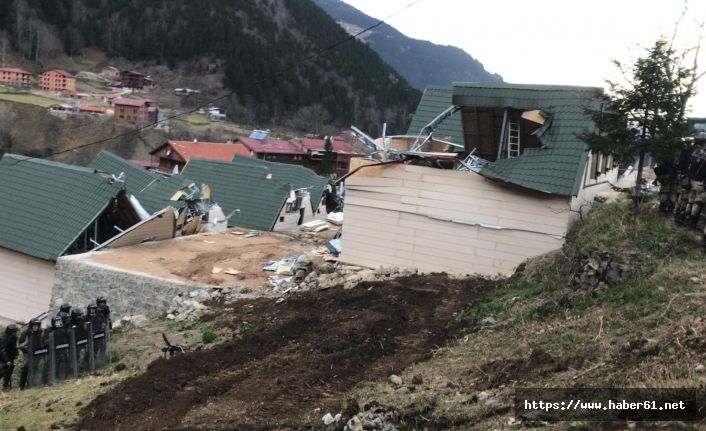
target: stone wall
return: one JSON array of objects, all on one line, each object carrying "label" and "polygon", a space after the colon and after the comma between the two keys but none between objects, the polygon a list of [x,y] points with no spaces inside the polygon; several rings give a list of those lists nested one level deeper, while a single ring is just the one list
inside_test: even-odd
[{"label": "stone wall", "polygon": [[57,263],[51,299],[52,310],[58,309],[58,305],[65,302],[74,305],[86,305],[99,296],[106,296],[115,320],[122,316],[142,314],[148,315],[163,314],[172,306],[172,299],[179,294],[197,289],[207,288],[211,286],[195,283],[185,283],[174,280],[152,276],[147,274],[127,271],[96,263],[81,255],[61,257]]}]

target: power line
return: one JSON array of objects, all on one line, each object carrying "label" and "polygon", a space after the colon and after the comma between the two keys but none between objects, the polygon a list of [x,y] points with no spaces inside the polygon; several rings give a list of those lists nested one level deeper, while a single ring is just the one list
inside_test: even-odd
[{"label": "power line", "polygon": [[[234,91],[230,91],[223,95],[209,100],[189,110],[174,114],[125,132],[102,139],[79,145],[62,150],[46,155],[29,157],[17,160],[12,166],[27,160],[38,159],[47,159],[62,154],[97,145],[127,136],[137,134],[143,130],[153,127],[158,124],[193,113],[214,103],[230,97],[236,93]],[[393,17],[407,10],[423,0],[415,0],[394,12],[386,17],[354,34],[350,35],[346,38],[318,50],[303,59],[309,61],[316,58],[323,53],[335,49],[380,26]],[[264,83],[285,73],[291,70],[296,66],[297,62],[284,67],[271,75],[251,83],[250,87]]]}]

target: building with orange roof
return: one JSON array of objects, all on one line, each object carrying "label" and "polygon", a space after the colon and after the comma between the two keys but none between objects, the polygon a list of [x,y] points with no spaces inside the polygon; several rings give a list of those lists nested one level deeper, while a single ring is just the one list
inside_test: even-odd
[{"label": "building with orange roof", "polygon": [[180,173],[185,164],[192,158],[198,158],[211,160],[230,161],[238,154],[245,156],[253,157],[254,155],[251,150],[241,143],[222,143],[191,141],[179,141],[171,140],[166,142],[150,152],[150,155],[158,159],[159,171],[166,173],[172,173],[176,165]]},{"label": "building with orange roof", "polygon": [[51,69],[40,75],[40,88],[45,91],[54,92],[65,92],[74,93],[76,90],[76,78],[68,72],[62,69]]},{"label": "building with orange roof", "polygon": [[30,86],[31,82],[31,73],[23,69],[10,67],[4,67],[0,69],[0,83],[23,86]]}]

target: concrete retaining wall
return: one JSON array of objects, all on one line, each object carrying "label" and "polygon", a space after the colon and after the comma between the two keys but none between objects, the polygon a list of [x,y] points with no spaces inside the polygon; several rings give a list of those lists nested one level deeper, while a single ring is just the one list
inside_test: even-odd
[{"label": "concrete retaining wall", "polygon": [[56,310],[60,304],[66,302],[75,306],[79,305],[85,306],[99,296],[106,296],[113,315],[114,320],[122,316],[140,314],[162,314],[170,307],[172,299],[180,293],[202,288],[210,288],[210,286],[196,283],[185,283],[174,280],[156,277],[147,274],[127,271],[92,262],[83,255],[61,257],[57,263],[51,298],[51,304],[52,310]]}]

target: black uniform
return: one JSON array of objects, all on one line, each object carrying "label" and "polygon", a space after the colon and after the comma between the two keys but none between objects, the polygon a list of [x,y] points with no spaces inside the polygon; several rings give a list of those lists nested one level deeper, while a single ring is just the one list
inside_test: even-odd
[{"label": "black uniform", "polygon": [[55,379],[62,380],[68,378],[71,369],[70,354],[70,336],[68,324],[69,324],[69,315],[62,311],[52,318],[52,329],[51,334],[54,341],[55,367],[56,372]]},{"label": "black uniform", "polygon": [[75,308],[71,311],[71,320],[70,325],[74,332],[75,337],[77,361],[81,372],[81,370],[86,370],[89,363],[88,348],[88,338],[89,336],[87,328],[87,323],[83,311],[79,309]]},{"label": "black uniform", "polygon": [[[39,321],[33,325],[30,321],[30,327],[21,334],[19,341],[20,345],[20,349],[24,354],[25,360],[21,371],[20,382],[20,389],[26,388],[28,382],[30,357],[32,354],[32,366],[35,377],[40,373],[42,381],[45,385],[48,381],[48,363],[47,358],[48,354],[47,347],[47,334],[41,328]],[[37,329],[33,330],[35,324]],[[34,356],[33,353],[40,353]]]},{"label": "black uniform", "polygon": [[112,329],[112,321],[110,315],[110,309],[107,303],[107,297],[100,297],[96,299],[97,310],[97,314],[102,317],[103,321],[106,325],[107,328]]},{"label": "black uniform", "polygon": [[88,306],[86,320],[90,325],[92,331],[94,356],[97,360],[106,354],[106,346],[105,341],[107,325],[103,314],[98,314],[97,307],[94,303]]},{"label": "black uniform", "polygon": [[678,192],[676,206],[674,210],[674,217],[676,222],[680,224],[684,223],[686,217],[686,213],[691,186],[691,182],[689,176],[689,169],[691,162],[691,156],[695,148],[686,148],[680,154],[676,168],[677,172]]},{"label": "black uniform", "polygon": [[672,161],[668,161],[666,162],[660,163],[654,168],[654,172],[660,185],[659,196],[659,206],[660,212],[666,215],[670,213],[675,208],[676,193],[678,192],[677,165]]},{"label": "black uniform", "polygon": [[6,329],[3,337],[0,341],[0,375],[2,375],[3,383],[3,388],[7,389],[11,388],[11,377],[14,370],[14,363],[19,353],[18,350],[17,343],[18,339],[17,334],[18,329],[17,325],[9,325]]}]

